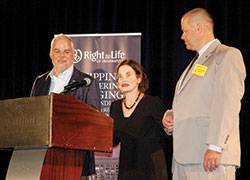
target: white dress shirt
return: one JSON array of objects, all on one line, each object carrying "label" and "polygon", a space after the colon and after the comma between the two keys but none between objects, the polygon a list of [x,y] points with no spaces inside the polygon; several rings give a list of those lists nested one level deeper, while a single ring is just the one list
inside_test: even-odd
[{"label": "white dress shirt", "polygon": [[57,78],[54,74],[54,69],[52,69],[50,73],[51,81],[49,92],[49,94],[54,93],[59,93],[63,91],[65,86],[68,85],[68,84],[73,73],[73,64],[71,67],[66,70],[62,73],[58,75],[58,76]]}]

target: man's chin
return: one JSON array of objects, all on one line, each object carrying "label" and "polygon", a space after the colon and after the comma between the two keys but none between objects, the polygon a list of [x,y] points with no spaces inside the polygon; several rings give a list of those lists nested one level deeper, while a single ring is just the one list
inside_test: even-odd
[{"label": "man's chin", "polygon": [[191,50],[190,46],[186,45],[186,49],[188,50]]},{"label": "man's chin", "polygon": [[61,71],[59,72],[63,72],[69,68],[71,66],[60,65],[56,67],[58,68],[57,69]]}]

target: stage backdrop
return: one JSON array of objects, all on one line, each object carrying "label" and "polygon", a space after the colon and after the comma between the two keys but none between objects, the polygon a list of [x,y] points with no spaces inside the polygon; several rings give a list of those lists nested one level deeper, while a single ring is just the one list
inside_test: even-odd
[{"label": "stage backdrop", "polygon": [[[122,95],[118,92],[116,79],[115,68],[120,61],[124,59],[133,59],[140,63],[141,59],[141,33],[126,33],[122,34],[75,34],[67,35],[73,39],[75,50],[75,58],[74,65],[80,70],[90,75],[98,81],[99,86],[100,90],[101,102],[101,110],[104,114],[109,115],[110,107],[111,104],[114,100],[122,98]],[[119,147],[116,147],[114,150],[112,155],[96,153],[96,165],[97,175],[91,179],[117,179],[117,175],[118,171]]]}]

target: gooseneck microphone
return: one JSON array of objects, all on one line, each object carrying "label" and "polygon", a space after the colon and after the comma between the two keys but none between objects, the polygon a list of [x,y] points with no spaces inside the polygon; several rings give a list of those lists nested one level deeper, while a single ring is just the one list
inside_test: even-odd
[{"label": "gooseneck microphone", "polygon": [[82,86],[89,86],[91,83],[91,79],[87,77],[82,80],[80,81],[75,81],[72,83],[65,86],[63,91],[59,93],[62,94],[63,94],[70,90],[72,91]]}]

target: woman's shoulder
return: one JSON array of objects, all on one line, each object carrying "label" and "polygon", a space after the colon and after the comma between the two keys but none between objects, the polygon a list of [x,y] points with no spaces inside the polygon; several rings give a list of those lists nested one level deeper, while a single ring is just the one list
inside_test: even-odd
[{"label": "woman's shoulder", "polygon": [[154,101],[161,101],[159,97],[160,96],[146,95],[144,97],[145,101],[153,102]]},{"label": "woman's shoulder", "polygon": [[111,106],[117,106],[121,104],[123,100],[123,97],[122,99],[114,100],[111,104]]},{"label": "woman's shoulder", "polygon": [[151,112],[155,112],[159,113],[160,111],[160,113],[166,110],[166,106],[165,105],[159,97],[160,96],[146,95],[145,94],[144,101],[144,106],[148,107],[146,108],[150,107]]},{"label": "woman's shoulder", "polygon": [[163,102],[162,101],[159,96],[147,95],[144,96],[144,101],[147,105],[148,103],[153,109],[153,105],[154,107],[165,106]]}]

